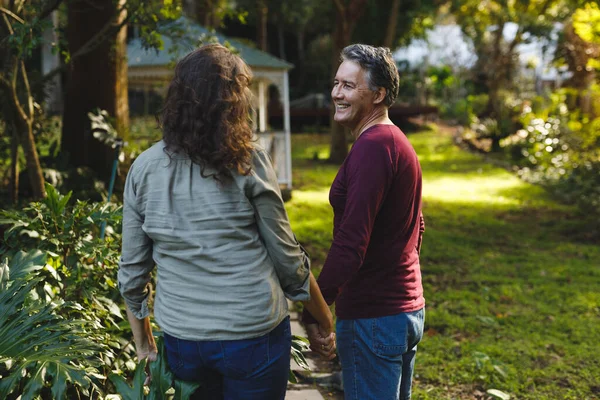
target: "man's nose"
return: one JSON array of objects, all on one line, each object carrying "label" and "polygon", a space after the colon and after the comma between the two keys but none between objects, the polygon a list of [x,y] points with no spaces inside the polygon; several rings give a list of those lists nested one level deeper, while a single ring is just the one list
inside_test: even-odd
[{"label": "man's nose", "polygon": [[340,98],[341,96],[341,92],[339,86],[340,85],[335,85],[332,90],[331,95],[333,99]]}]

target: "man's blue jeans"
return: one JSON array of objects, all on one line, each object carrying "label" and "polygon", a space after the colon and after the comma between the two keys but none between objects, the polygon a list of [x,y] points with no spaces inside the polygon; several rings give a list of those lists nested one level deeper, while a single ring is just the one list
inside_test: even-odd
[{"label": "man's blue jeans", "polygon": [[342,366],[342,371],[345,400],[410,400],[412,379],[416,351],[423,334],[425,309],[417,311],[370,319],[337,320],[336,328],[338,352]]},{"label": "man's blue jeans", "polygon": [[271,332],[261,337],[243,340],[215,341],[192,341],[179,339],[167,334],[164,335],[169,367],[178,379],[201,383],[201,388],[193,395],[191,399],[214,400],[277,400],[284,399],[286,390],[290,367],[291,339],[291,330],[288,316]]}]

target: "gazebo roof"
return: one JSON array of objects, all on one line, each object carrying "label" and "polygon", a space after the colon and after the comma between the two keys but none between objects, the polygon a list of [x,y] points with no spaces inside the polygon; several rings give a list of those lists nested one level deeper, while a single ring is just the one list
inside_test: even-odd
[{"label": "gazebo roof", "polygon": [[194,49],[201,40],[206,41],[214,41],[214,37],[221,44],[228,44],[235,48],[244,61],[253,69],[260,68],[284,70],[290,70],[294,65],[287,62],[263,51],[253,48],[238,41],[230,39],[224,35],[217,32],[212,32],[192,21],[183,17],[174,23],[183,31],[182,37],[177,39],[175,45],[172,38],[161,34],[164,45],[162,50],[149,49],[144,49],[140,40],[136,39],[130,42],[127,49],[128,55],[128,67],[156,67],[169,65],[173,61],[182,57]]}]

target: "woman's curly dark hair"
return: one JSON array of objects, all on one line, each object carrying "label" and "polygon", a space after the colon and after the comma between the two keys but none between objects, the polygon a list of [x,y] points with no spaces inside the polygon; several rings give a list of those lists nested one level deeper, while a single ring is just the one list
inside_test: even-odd
[{"label": "woman's curly dark hair", "polygon": [[[157,117],[159,125],[162,129],[167,152],[183,152],[201,167],[201,176],[206,177],[213,176],[218,182],[232,177],[232,170],[245,176],[251,172],[251,165],[253,132],[250,126],[251,94],[249,86],[252,75],[249,68],[242,59],[220,44],[209,44],[196,49],[177,63],[174,76],[169,86],[164,106]],[[215,172],[205,173],[206,166],[212,168]]]}]

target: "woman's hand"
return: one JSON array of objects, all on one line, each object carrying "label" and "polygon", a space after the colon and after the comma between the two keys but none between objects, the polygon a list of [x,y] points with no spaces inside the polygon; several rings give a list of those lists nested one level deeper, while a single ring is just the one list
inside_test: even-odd
[{"label": "woman's hand", "polygon": [[144,383],[146,385],[150,384],[151,378],[149,371],[149,363],[157,360],[157,347],[153,336],[149,318],[137,319],[135,315],[126,306],[127,312],[127,316],[132,330],[138,361],[141,362],[145,359],[147,359],[146,370],[147,377]]},{"label": "woman's hand", "polygon": [[330,360],[336,357],[336,337],[331,328],[326,328],[318,324],[307,324],[305,327],[307,332],[311,350],[316,352],[326,359]]},{"label": "woman's hand", "polygon": [[136,342],[136,350],[138,362],[142,362],[145,359],[147,359],[145,370],[146,374],[146,378],[143,385],[149,385],[151,381],[150,366],[150,362],[156,361],[158,351],[154,340],[152,337],[152,343],[146,343],[139,347]]}]

